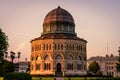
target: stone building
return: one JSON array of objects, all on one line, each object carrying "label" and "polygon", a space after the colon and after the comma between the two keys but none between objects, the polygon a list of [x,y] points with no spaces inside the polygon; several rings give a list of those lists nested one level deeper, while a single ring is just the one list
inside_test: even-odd
[{"label": "stone building", "polygon": [[43,25],[43,31],[41,34],[41,36],[32,40],[31,41],[31,69],[30,74],[33,75],[51,75],[58,76],[75,75],[86,75],[86,58],[87,54],[86,51],[86,47],[87,41],[81,38],[77,37],[77,35],[75,32],[75,25],[74,20],[71,14],[67,11],[59,6],[59,7],[52,10],[47,14],[44,20]]},{"label": "stone building", "polygon": [[113,56],[112,53],[109,57],[109,55],[107,55],[104,57],[100,56],[94,57],[89,58],[87,61],[87,70],[89,66],[93,61],[95,61],[99,64],[100,68],[100,70],[104,76],[115,76],[113,77],[117,76],[118,73],[116,69],[116,63],[118,63],[118,56]]},{"label": "stone building", "polygon": [[30,62],[19,62],[19,72],[24,72],[24,74],[27,70],[29,66]]}]

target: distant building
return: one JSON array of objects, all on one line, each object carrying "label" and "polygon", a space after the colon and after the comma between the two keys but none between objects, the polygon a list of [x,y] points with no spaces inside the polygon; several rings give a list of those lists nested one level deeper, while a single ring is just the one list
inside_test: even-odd
[{"label": "distant building", "polygon": [[19,62],[19,72],[26,72],[26,71],[30,64],[30,62]]},{"label": "distant building", "polygon": [[26,72],[26,71],[30,64],[30,62],[27,62],[23,61],[25,62],[21,62],[17,63],[19,62],[15,63],[14,64],[15,68],[15,72]]},{"label": "distant building", "polygon": [[117,74],[116,65],[117,62],[118,64],[118,56],[113,56],[111,53],[111,56],[106,55],[106,57],[99,56],[95,57],[92,57],[87,60],[87,70],[89,66],[93,61],[95,61],[99,64],[100,68],[101,71],[103,75],[108,76],[115,76],[113,77],[117,76],[118,72]]},{"label": "distant building", "polygon": [[59,6],[59,7],[50,11],[46,16],[43,23],[43,31],[40,37],[36,38],[32,40],[31,41],[31,64],[30,62],[31,67],[30,74],[33,75],[53,75],[58,76],[75,75],[86,75],[86,61],[87,54],[86,47],[87,41],[81,38],[77,37],[77,35],[75,32],[75,25],[74,20],[71,14],[67,11]]}]

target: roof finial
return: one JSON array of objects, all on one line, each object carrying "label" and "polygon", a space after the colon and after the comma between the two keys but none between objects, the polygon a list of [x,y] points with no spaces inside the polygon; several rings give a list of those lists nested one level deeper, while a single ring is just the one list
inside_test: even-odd
[{"label": "roof finial", "polygon": [[57,7],[60,8],[60,6]]}]

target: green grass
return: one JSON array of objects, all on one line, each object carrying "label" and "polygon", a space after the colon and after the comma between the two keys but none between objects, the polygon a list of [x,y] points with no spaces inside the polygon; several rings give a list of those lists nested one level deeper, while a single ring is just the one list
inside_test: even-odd
[{"label": "green grass", "polygon": [[[86,80],[120,80],[120,77],[119,79],[111,77],[87,77]],[[71,77],[70,80],[85,80],[85,77]],[[42,80],[54,80],[54,78],[52,77],[42,77]],[[39,80],[40,77],[32,77],[32,80]],[[64,80],[69,80],[69,77],[64,77]]]},{"label": "green grass", "polygon": [[[120,78],[107,77],[87,77],[86,80],[120,80]],[[85,77],[71,77],[70,80],[85,80]],[[42,80],[54,80],[54,78],[52,77],[42,77]],[[41,78],[39,77],[32,77],[32,80],[39,80]],[[68,77],[64,77],[64,80],[69,80],[69,78]],[[0,77],[0,80],[3,80],[3,77]]]},{"label": "green grass", "polygon": [[0,80],[3,80],[3,77],[0,77]]}]

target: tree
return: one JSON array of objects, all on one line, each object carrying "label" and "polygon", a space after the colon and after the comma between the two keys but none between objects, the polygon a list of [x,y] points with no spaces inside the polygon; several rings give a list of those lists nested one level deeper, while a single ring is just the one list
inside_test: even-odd
[{"label": "tree", "polygon": [[116,67],[118,72],[120,72],[120,46],[118,52],[119,52],[118,63],[116,64],[117,66]]},{"label": "tree", "polygon": [[14,67],[13,63],[8,61],[4,60],[4,55],[7,51],[8,47],[8,38],[4,32],[3,33],[1,27],[0,30],[0,76],[2,76],[7,73],[10,72],[14,72]]},{"label": "tree", "polygon": [[98,76],[103,76],[101,71],[99,69],[96,74]]},{"label": "tree", "polygon": [[96,74],[100,69],[99,64],[98,63],[94,61],[95,62],[92,62],[89,66],[89,71],[90,71]]},{"label": "tree", "polygon": [[6,60],[3,60],[0,66],[0,76],[3,76],[7,73],[14,72],[14,64],[13,63]]},{"label": "tree", "polygon": [[3,60],[4,56],[3,58],[5,52],[7,51],[8,47],[8,38],[5,34],[4,31],[3,33],[1,27],[0,30],[0,60]]}]

